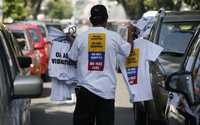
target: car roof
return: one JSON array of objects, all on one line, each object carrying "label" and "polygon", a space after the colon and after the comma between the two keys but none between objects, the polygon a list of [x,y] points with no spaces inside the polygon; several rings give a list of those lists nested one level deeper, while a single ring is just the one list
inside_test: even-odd
[{"label": "car roof", "polygon": [[39,29],[39,27],[37,25],[31,24],[17,23],[13,23],[15,24],[9,24],[7,25],[8,29],[13,30],[23,30],[31,28],[34,29]]},{"label": "car roof", "polygon": [[182,11],[178,12],[176,11],[172,11],[170,12],[166,12],[164,17],[163,18],[163,22],[196,22],[200,21],[200,11]]}]

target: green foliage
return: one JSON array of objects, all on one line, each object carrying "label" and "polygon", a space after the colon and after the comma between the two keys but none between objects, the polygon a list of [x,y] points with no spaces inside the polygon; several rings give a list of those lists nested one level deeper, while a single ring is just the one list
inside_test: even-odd
[{"label": "green foliage", "polygon": [[[63,19],[66,18],[71,18],[71,17],[73,13],[73,9],[70,2],[67,0],[51,0],[47,5],[47,10],[44,12],[51,18]],[[50,10],[52,11],[49,11]]]},{"label": "green foliage", "polygon": [[184,0],[185,3],[191,6],[192,9],[200,9],[200,0]]},{"label": "green foliage", "polygon": [[200,9],[200,0],[116,0],[119,2],[123,5],[127,14],[131,19],[135,19],[140,17],[145,11],[152,10],[157,10],[161,8],[164,8],[166,10],[175,10],[179,11],[182,6],[183,1],[184,2],[194,10]]},{"label": "green foliage", "polygon": [[29,15],[29,10],[28,8],[24,6],[24,1],[22,0],[4,0],[3,3],[3,14],[4,18],[6,18],[10,17],[16,20],[21,19],[23,19]]}]

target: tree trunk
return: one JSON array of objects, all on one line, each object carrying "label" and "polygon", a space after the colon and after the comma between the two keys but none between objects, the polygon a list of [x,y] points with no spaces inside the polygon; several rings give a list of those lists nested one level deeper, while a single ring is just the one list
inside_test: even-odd
[{"label": "tree trunk", "polygon": [[36,19],[38,14],[40,13],[40,11],[43,0],[38,0],[38,2],[36,4],[35,11],[33,15],[34,19]]},{"label": "tree trunk", "polygon": [[144,0],[138,0],[137,3],[138,5],[136,13],[137,11],[137,17],[135,18],[140,18],[144,12]]}]

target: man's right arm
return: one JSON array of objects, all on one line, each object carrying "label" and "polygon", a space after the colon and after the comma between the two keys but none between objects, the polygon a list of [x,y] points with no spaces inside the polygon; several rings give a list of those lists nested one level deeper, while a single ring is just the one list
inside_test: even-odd
[{"label": "man's right arm", "polygon": [[136,30],[136,26],[135,28],[134,26],[130,24],[127,28],[128,28],[128,35],[127,42],[125,41],[120,37],[118,40],[120,41],[119,44],[119,51],[120,55],[128,57],[130,53],[131,48],[133,48],[133,39],[134,41],[133,34],[134,34]]},{"label": "man's right arm", "polygon": [[78,48],[79,41],[79,37],[77,36],[74,41],[69,52],[68,51],[68,55],[69,61],[70,59],[73,63],[78,61],[78,52],[79,48],[78,50],[79,46]]}]

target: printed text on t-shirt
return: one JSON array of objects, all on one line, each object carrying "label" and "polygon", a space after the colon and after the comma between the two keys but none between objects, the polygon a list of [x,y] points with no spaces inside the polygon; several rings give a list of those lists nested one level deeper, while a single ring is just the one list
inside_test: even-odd
[{"label": "printed text on t-shirt", "polygon": [[105,50],[105,41],[106,37],[105,33],[89,33],[88,36],[88,70],[91,71],[103,71],[104,67]]},{"label": "printed text on t-shirt", "polygon": [[125,63],[126,65],[126,70],[128,78],[128,81],[130,85],[133,85],[138,83],[138,73],[139,59],[139,55],[140,51],[139,48],[135,48],[137,49],[131,49],[131,51],[129,57],[128,56]]}]

